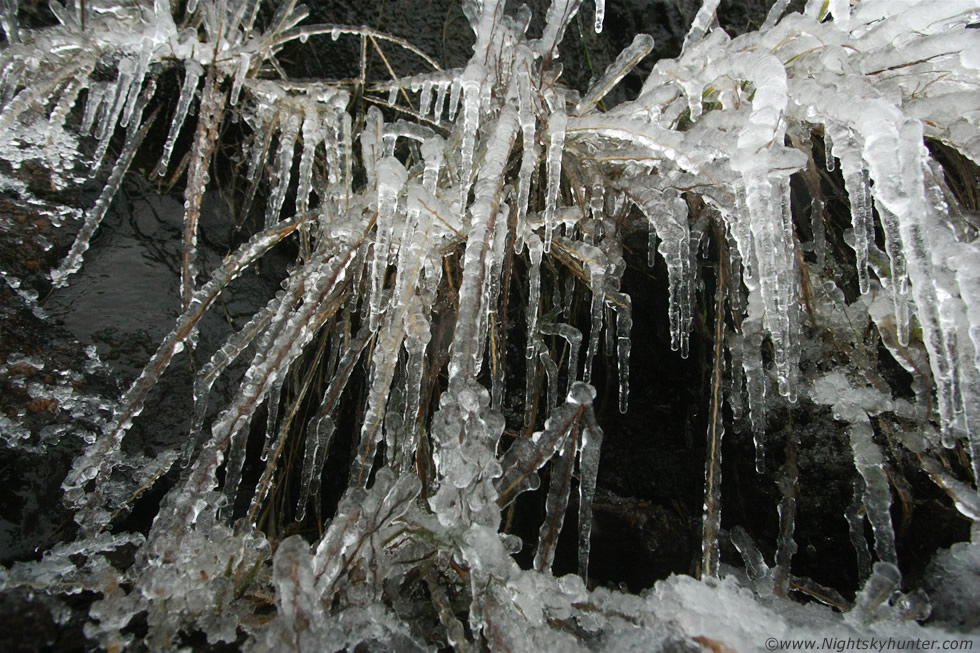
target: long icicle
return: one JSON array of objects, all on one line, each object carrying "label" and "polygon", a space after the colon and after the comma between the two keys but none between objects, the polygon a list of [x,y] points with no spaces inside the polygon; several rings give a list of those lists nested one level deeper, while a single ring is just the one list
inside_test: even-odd
[{"label": "long icicle", "polygon": [[187,115],[200,79],[204,72],[202,66],[192,59],[188,59],[185,63],[185,74],[177,105],[166,140],[164,144],[163,153],[154,173],[158,177],[165,177],[176,141]]},{"label": "long icicle", "polygon": [[717,307],[715,318],[715,337],[714,368],[712,380],[712,399],[707,448],[702,546],[701,577],[719,576],[719,533],[721,522],[721,477],[722,441],[724,434],[724,427],[722,411],[721,372],[723,365],[725,331],[723,321],[724,316],[723,309],[726,285],[723,261],[719,261],[718,272]]}]

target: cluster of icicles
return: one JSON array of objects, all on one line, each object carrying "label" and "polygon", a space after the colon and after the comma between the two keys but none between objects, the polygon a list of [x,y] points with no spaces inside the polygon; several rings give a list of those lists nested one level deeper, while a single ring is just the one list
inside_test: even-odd
[{"label": "cluster of icicles", "polygon": [[[297,520],[318,500],[320,476],[336,427],[340,398],[361,358],[371,356],[349,495],[312,556],[307,545],[291,540],[277,554],[273,578],[282,593],[279,624],[328,604],[350,568],[395,571],[370,558],[413,527],[459,547],[476,583],[517,575],[498,558],[512,541],[496,537],[503,507],[538,484],[536,471],[553,460],[534,568],[550,570],[578,460],[579,573],[587,578],[591,512],[602,434],[593,414],[591,375],[601,345],[617,361],[620,410],[628,410],[631,299],[623,290],[623,217],[635,206],[649,222],[651,264],[659,253],[668,268],[671,345],[686,357],[697,277],[696,259],[710,218],[722,221],[739,284],[728,299],[739,330],[723,333],[730,397],[746,396],[762,469],[770,375],[763,361],[763,338],[771,340],[776,391],[792,402],[813,380],[798,378],[801,341],[798,248],[790,205],[790,175],[808,167],[811,133],[823,131],[828,169],[840,164],[850,201],[860,292],[886,291],[893,310],[872,316],[882,329],[896,332],[894,356],[906,365],[914,307],[934,384],[945,445],[965,437],[980,464],[980,282],[976,247],[948,228],[941,172],[922,143],[929,136],[980,162],[975,96],[977,31],[967,29],[975,2],[901,3],[809,0],[804,13],[781,16],[788,2],[777,0],[762,30],[733,39],[710,24],[720,0],[707,0],[698,12],[679,58],[657,62],[636,99],[602,112],[598,103],[653,47],[653,38],[640,34],[584,96],[553,83],[557,46],[582,0],[554,0],[539,39],[527,38],[527,8],[506,16],[503,1],[468,0],[463,4],[477,41],[464,69],[432,71],[373,85],[374,100],[359,124],[352,118],[349,87],[272,80],[262,65],[286,42],[324,35],[368,39],[366,28],[300,25],[306,8],[284,0],[265,31],[255,29],[258,0],[189,2],[186,10],[200,14],[202,29],[178,29],[168,0],[145,4],[90,0],[81,30],[83,3],[50,3],[62,26],[31,33],[19,29],[9,8],[1,14],[9,45],[0,55],[1,130],[12,133],[39,106],[49,111],[47,129],[61,130],[84,92],[79,130],[97,141],[92,168],[98,169],[118,129],[126,138],[105,186],[53,281],[61,285],[82,265],[85,252],[150,126],[157,74],[177,62],[184,79],[156,175],[165,176],[191,105],[199,102],[187,177],[181,317],[123,398],[101,437],[78,458],[63,486],[85,534],[96,537],[141,484],[181,459],[186,468],[149,533],[142,573],[133,582],[151,587],[168,568],[168,591],[189,580],[173,567],[222,506],[248,505],[244,529],[255,524],[274,484],[295,411],[311,384],[300,384],[300,400],[281,401],[288,372],[322,333],[329,383],[305,431]],[[188,444],[121,488],[112,472],[126,462],[120,445],[150,391],[175,354],[196,343],[197,323],[226,286],[277,243],[295,236],[301,253],[277,295],[203,364],[194,385],[195,414]],[[222,115],[237,110],[255,136],[247,156],[245,213],[271,170],[263,228],[214,270],[201,271],[196,250],[199,215]],[[840,418],[852,422],[859,470],[867,478],[867,509],[878,534],[891,527],[878,493],[882,466],[864,427],[870,408],[829,398]],[[525,369],[511,370],[506,361],[506,303],[514,257],[523,257],[528,276]],[[431,415],[423,408],[433,370],[433,320],[445,288],[453,288],[456,314],[448,357],[448,383]],[[240,496],[251,417],[264,402],[269,416],[258,484],[244,500]],[[235,395],[206,429],[208,397],[216,378],[248,350],[252,356]],[[524,436],[500,453],[509,375],[525,382]],[[125,610],[156,609],[136,591],[100,606],[101,634],[116,633]],[[570,306],[584,283],[591,296],[587,337],[575,324]],[[432,438],[433,477],[415,469],[425,434]],[[814,252],[822,258],[823,207],[813,201]],[[546,256],[569,273],[542,290]],[[462,245],[461,277],[448,279],[444,258]],[[705,573],[716,573],[717,536],[706,539]],[[389,567],[423,545],[422,538],[386,556]],[[98,82],[95,70],[113,60],[117,79]],[[429,485],[428,514],[417,503],[420,475]],[[346,594],[381,592],[384,575]],[[705,532],[718,533],[719,510],[707,510]],[[485,605],[470,612],[473,631],[484,628]],[[885,253],[875,246],[874,212],[884,233]],[[443,621],[449,633],[463,632],[451,612]],[[878,557],[894,563],[894,551],[885,544]],[[601,28],[603,4],[595,2],[596,32]],[[705,503],[718,505],[716,481]],[[240,553],[236,566],[259,564]],[[548,391],[537,391],[540,365]],[[691,212],[695,194],[705,208]],[[196,608],[171,606],[171,615]],[[295,188],[295,208],[284,202]]]}]

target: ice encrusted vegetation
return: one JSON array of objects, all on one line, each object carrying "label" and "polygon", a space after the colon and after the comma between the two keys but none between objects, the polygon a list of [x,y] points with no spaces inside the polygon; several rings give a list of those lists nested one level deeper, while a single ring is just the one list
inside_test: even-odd
[{"label": "ice encrusted vegetation", "polygon": [[[594,11],[596,32],[602,29],[603,1],[553,0],[538,38],[528,37],[530,11],[498,0],[463,0],[476,42],[466,67],[444,70],[411,44],[362,27],[305,24],[307,8],[290,0],[261,7],[259,0],[49,2],[58,27],[19,29],[16,2],[0,3],[7,44],[0,54],[0,135],[6,160],[34,147],[55,167],[67,157],[83,157],[103,188],[80,222],[77,239],[49,278],[55,286],[70,283],[155,120],[169,126],[154,176],[183,175],[185,204],[178,321],[63,481],[79,529],[75,540],[0,573],[0,585],[56,594],[95,592],[85,635],[111,650],[133,643],[172,648],[194,634],[256,650],[419,649],[564,650],[757,649],[769,637],[877,635],[935,639],[957,623],[917,624],[930,615],[928,594],[901,579],[887,463],[875,426],[886,413],[899,442],[972,524],[980,518],[980,258],[975,210],[950,185],[930,143],[980,166],[980,8],[975,0],[810,0],[801,15],[777,0],[761,29],[731,39],[713,19],[720,0],[705,0],[677,58],[657,61],[636,98],[606,107],[607,93],[653,49],[653,38],[640,34],[583,95],[562,85],[558,46],[576,11]],[[671,347],[687,356],[697,293],[710,292],[714,389],[707,435],[701,579],[675,575],[639,597],[588,584],[592,509],[604,432],[595,411],[594,372],[603,353],[614,365],[620,411],[629,410],[632,307],[642,301],[623,286],[625,238],[637,229],[649,232],[649,261],[667,263]],[[861,577],[852,602],[791,573],[798,480],[795,462],[773,469],[767,415],[800,397],[829,407],[847,430],[854,461],[855,504],[838,510],[849,522]],[[721,528],[721,459],[727,412],[755,436],[758,472],[781,488],[779,540],[769,561],[743,527]],[[212,162],[233,119],[244,143],[242,215],[260,213],[259,228],[219,265],[204,270],[197,242]],[[413,76],[306,81],[285,80],[274,55],[290,43],[329,38],[412,51],[419,68]],[[145,460],[125,450],[125,436],[172,359],[191,348],[198,358],[192,426],[185,445]],[[278,294],[213,353],[198,348],[198,325],[226,288],[273,248],[288,241],[295,258]],[[819,169],[840,166],[849,207],[858,292],[848,299],[827,259],[826,210]],[[976,606],[977,543],[965,542],[937,557],[932,602]],[[541,471],[548,477],[532,570],[511,558],[522,542],[502,528],[502,514],[521,493],[539,491]],[[354,413],[356,429],[344,494],[334,514],[321,516],[321,488],[328,459],[349,460],[331,445]],[[894,397],[887,382],[860,362],[869,328],[915,380],[913,398]],[[166,475],[175,479],[147,533],[120,532],[114,524],[150,486]],[[578,575],[552,576],[558,536],[569,508],[577,510]],[[244,368],[231,397],[209,413],[216,378]],[[819,364],[825,342],[817,323],[830,324],[841,364]],[[722,536],[743,555],[744,571],[720,564]],[[162,103],[157,82],[178,71],[177,102]],[[709,250],[721,261],[709,286],[698,270]],[[314,520],[313,537],[286,536],[286,524]],[[810,206],[792,205],[791,178],[806,186]],[[119,569],[114,552],[135,546],[134,564]],[[8,445],[30,440],[5,422]],[[255,431],[265,434],[257,451],[246,446]],[[792,602],[803,594],[832,606]]]}]

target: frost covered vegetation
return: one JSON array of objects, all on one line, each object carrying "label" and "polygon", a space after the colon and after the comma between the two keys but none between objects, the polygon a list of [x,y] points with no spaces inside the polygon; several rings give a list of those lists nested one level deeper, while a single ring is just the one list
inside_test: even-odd
[{"label": "frost covered vegetation", "polygon": [[[810,0],[799,14],[777,0],[760,29],[731,39],[713,20],[720,0],[707,0],[695,15],[679,56],[654,63],[634,98],[614,104],[606,97],[651,52],[654,39],[641,33],[583,93],[562,85],[559,45],[581,11],[603,29],[603,1],[555,0],[530,36],[531,10],[502,0],[463,1],[476,43],[466,66],[446,70],[412,44],[367,27],[306,23],[308,10],[292,0],[111,1],[49,2],[58,26],[20,28],[15,2],[0,9],[7,44],[0,54],[0,140],[11,168],[33,159],[56,172],[82,161],[102,189],[80,216],[63,220],[78,236],[48,277],[53,287],[70,284],[134,161],[153,155],[150,177],[183,187],[184,211],[177,321],[93,434],[39,434],[7,415],[1,425],[8,449],[82,446],[62,486],[78,531],[37,559],[0,570],[0,587],[25,588],[54,600],[88,596],[86,637],[105,648],[231,643],[258,650],[489,648],[493,650],[761,648],[767,637],[878,635],[928,639],[975,626],[980,555],[974,542],[959,542],[908,578],[896,540],[916,500],[906,475],[917,475],[974,534],[980,515],[980,261],[976,165],[980,164],[980,8],[973,0]],[[641,597],[598,585],[588,572],[604,424],[631,409],[630,356],[648,337],[632,331],[633,307],[655,301],[623,283],[641,245],[649,266],[665,268],[670,347],[685,359],[696,338],[707,353],[703,501],[696,577],[672,576]],[[803,443],[791,419],[805,408],[838,428],[820,436],[843,447],[850,502],[822,506],[829,518],[847,522],[856,576],[847,587],[794,573],[798,505],[811,490],[800,472],[820,445]],[[143,452],[126,440],[169,365],[182,356],[195,362],[191,427],[171,446]],[[756,482],[776,487],[774,542],[723,516],[722,451],[742,435],[753,440]],[[235,283],[274,252],[290,258],[279,291],[215,348],[198,338],[201,322]],[[276,55],[334,41],[353,43],[360,63],[351,79],[289,79]],[[202,208],[215,187],[220,180],[239,222],[239,244],[212,266],[200,250]],[[577,574],[552,575],[565,519],[569,524]],[[395,71],[384,55],[395,50],[414,64],[412,72]],[[143,529],[125,527],[136,506],[154,516]],[[512,529],[514,511],[538,531],[523,537]],[[7,375],[31,362],[7,358]],[[213,391],[226,376],[234,389],[226,395]],[[36,303],[13,275],[5,282]]]}]

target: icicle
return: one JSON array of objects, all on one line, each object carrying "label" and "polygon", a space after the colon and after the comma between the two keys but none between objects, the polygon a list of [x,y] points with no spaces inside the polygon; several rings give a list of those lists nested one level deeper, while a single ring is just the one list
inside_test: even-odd
[{"label": "icicle", "polygon": [[574,115],[582,115],[596,104],[653,49],[655,40],[648,34],[637,34],[630,45],[621,52],[613,63],[608,66],[602,76],[589,90],[576,106],[574,111]]},{"label": "icicle", "polygon": [[120,118],[120,124],[123,128],[127,126],[132,115],[143,84],[144,79],[149,68],[152,51],[152,45],[148,40],[144,40],[141,44],[140,52],[134,76],[128,90],[127,102]]},{"label": "icicle", "polygon": [[594,30],[597,34],[602,32],[605,11],[605,0],[595,0],[595,13]]},{"label": "icicle", "polygon": [[367,179],[367,186],[371,188],[377,186],[377,177],[375,171],[376,164],[381,158],[382,139],[384,131],[384,120],[379,108],[372,105],[368,110],[365,120],[365,125],[360,135],[362,159]]},{"label": "icicle", "polygon": [[152,80],[147,85],[136,107],[137,119],[131,122],[127,132],[123,148],[99,197],[92,208],[87,213],[83,224],[71,248],[59,267],[51,272],[50,277],[54,287],[64,286],[68,277],[81,267],[83,257],[89,246],[91,238],[100,224],[122,182],[123,177],[131,164],[138,148],[152,124],[152,120],[148,120],[145,125],[140,125],[143,110],[155,91],[155,84]]},{"label": "icicle", "polygon": [[10,125],[20,116],[35,106],[46,106],[58,88],[68,80],[88,75],[94,62],[88,56],[78,56],[51,73],[38,79],[26,79],[25,75],[35,74],[25,62],[16,60],[10,61],[8,50],[0,52],[0,61],[7,58],[8,62],[3,68],[4,85],[0,86],[2,111],[0,111],[0,134],[8,134]]},{"label": "icicle", "polygon": [[[308,436],[306,442],[307,449],[306,456],[313,452],[313,459],[304,458],[303,477],[309,481],[301,484],[301,495],[298,501],[296,521],[302,521],[305,517],[306,507],[311,500],[317,506],[320,491],[322,467],[336,427],[333,416],[340,397],[349,380],[358,360],[371,338],[372,332],[363,327],[358,334],[340,354],[334,375],[323,394],[318,412],[310,421],[308,432],[315,434],[315,442]],[[307,476],[307,464],[311,465]]]},{"label": "icicle", "polygon": [[239,22],[241,26],[245,38],[249,37],[253,28],[261,2],[258,0],[244,0],[241,4],[240,14],[241,18]]},{"label": "icicle", "polygon": [[302,128],[303,146],[300,162],[297,188],[296,207],[297,214],[301,216],[306,215],[309,211],[309,199],[312,188],[312,172],[316,147],[323,141],[326,135],[324,131],[319,113],[313,107],[309,107],[305,110]]},{"label": "icicle", "polygon": [[870,180],[866,170],[861,170],[856,174],[848,174],[845,178],[845,186],[851,199],[852,219],[854,234],[854,245],[860,292],[865,295],[869,290],[868,259],[869,246],[874,243],[874,228],[870,184]]},{"label": "icicle", "polygon": [[[828,124],[825,128],[825,142],[830,143],[830,139],[835,137],[840,149],[841,170],[849,199],[851,211],[851,220],[853,228],[853,247],[855,251],[860,293],[865,294],[869,292],[868,257],[869,247],[874,238],[872,207],[870,200],[870,180],[861,155],[860,147],[852,135],[843,129]],[[828,154],[828,163],[833,160],[833,156]]]},{"label": "icicle", "polygon": [[395,157],[387,157],[377,163],[377,176],[378,182],[377,191],[378,213],[371,273],[370,311],[369,316],[371,330],[376,332],[379,324],[385,275],[387,271],[389,251],[391,245],[399,195],[407,179],[407,172],[402,164]]},{"label": "icicle", "polygon": [[464,71],[462,81],[463,102],[461,158],[460,178],[461,208],[466,206],[472,175],[474,150],[476,142],[477,132],[480,126],[480,97],[484,74],[483,68],[478,64],[471,62]]},{"label": "icicle", "polygon": [[862,419],[852,422],[849,431],[850,440],[856,468],[865,481],[864,502],[867,517],[871,524],[875,539],[875,550],[880,560],[897,565],[897,554],[895,546],[895,536],[890,514],[891,502],[890,486],[883,467],[884,463],[879,447],[872,441],[873,431],[866,414]]},{"label": "icicle", "polygon": [[[351,483],[363,487],[367,485],[379,444],[383,436],[382,425],[398,360],[398,353],[404,338],[404,330],[383,328],[377,334],[374,348],[367,402],[360,433],[359,445],[351,467]],[[379,165],[379,170],[384,163],[391,159],[385,159]]]},{"label": "icicle", "polygon": [[784,209],[784,197],[788,189],[789,178],[771,179],[745,176],[747,201],[749,212],[752,217],[752,232],[755,244],[758,277],[763,308],[763,323],[771,335],[774,351],[779,358],[777,362],[777,374],[780,394],[787,396],[793,392],[789,374],[789,350],[792,345],[791,330],[791,320],[796,319],[794,301],[797,281],[795,273],[795,257],[789,249],[792,241],[787,242]]},{"label": "icicle", "polygon": [[813,236],[813,251],[816,258],[815,264],[815,268],[818,272],[823,270],[826,260],[826,231],[823,218],[824,214],[824,203],[816,197],[811,198],[810,217],[810,223]]},{"label": "icicle", "polygon": [[279,429],[279,418],[280,406],[282,402],[283,387],[285,380],[284,375],[276,379],[271,385],[266,405],[267,411],[265,443],[260,454],[260,461],[267,462],[275,447],[277,440],[274,436]]},{"label": "icicle", "polygon": [[345,208],[349,205],[352,186],[352,168],[353,164],[352,147],[353,138],[352,133],[352,116],[346,111],[342,111],[341,116],[343,135],[342,142],[344,143],[343,152],[343,169],[344,175],[343,180],[345,192],[344,204]]},{"label": "icicle", "polygon": [[750,580],[757,583],[770,577],[770,569],[761,553],[748,533],[742,526],[737,525],[731,529],[730,536],[731,541],[741,556],[745,565],[746,572]]},{"label": "icicle", "polygon": [[744,377],[742,361],[743,355],[743,335],[736,332],[729,332],[728,337],[729,364],[727,366],[727,378],[726,399],[732,413],[733,420],[737,422],[742,419],[745,403]]},{"label": "icicle", "polygon": [[550,413],[557,405],[558,399],[558,368],[550,353],[544,343],[537,337],[535,344],[542,364],[545,370],[547,385],[547,401],[546,412]]},{"label": "icicle", "polygon": [[653,218],[648,218],[648,240],[647,263],[648,267],[654,267],[656,264],[656,256],[659,246],[659,239]]},{"label": "icicle", "polygon": [[99,114],[99,121],[95,128],[94,137],[100,141],[104,139],[107,132],[111,134],[114,129],[126,97],[132,73],[135,69],[135,63],[130,58],[124,58],[118,63],[117,79],[113,82],[107,82],[102,102],[104,106]]},{"label": "icicle", "polygon": [[561,166],[567,122],[564,104],[564,96],[558,92],[550,97],[552,112],[549,117],[548,131],[549,142],[546,166],[547,170],[547,181],[544,217],[545,224],[544,253],[550,252],[555,219],[556,206],[561,178]]},{"label": "icicle", "polygon": [[479,349],[479,340],[486,335],[479,332],[479,325],[484,322],[483,314],[490,309],[487,297],[481,296],[483,278],[486,273],[486,257],[492,255],[490,251],[493,245],[494,220],[505,220],[506,216],[497,213],[500,189],[502,185],[507,161],[515,138],[517,126],[517,111],[508,106],[502,110],[489,140],[474,192],[474,202],[471,208],[470,230],[464,255],[462,280],[459,291],[459,312],[450,349],[449,375],[451,383],[455,377],[469,378],[479,366],[476,359]]},{"label": "icicle", "polygon": [[530,355],[526,356],[525,375],[524,418],[523,425],[525,429],[529,429],[533,427],[534,418],[538,401],[539,395],[537,391],[538,362],[538,358],[534,353],[533,346],[529,346],[526,351],[530,350]]},{"label": "icicle", "polygon": [[383,420],[383,431],[384,453],[381,464],[394,471],[411,468],[414,458],[411,452],[405,457],[403,448],[406,441],[412,439],[406,431],[406,422],[407,416],[405,401],[405,389],[401,383],[393,383],[389,389],[388,394],[388,399]]},{"label": "icicle", "polygon": [[579,453],[579,523],[578,572],[584,582],[588,583],[588,569],[590,556],[593,515],[592,507],[594,499],[603,438],[603,433],[595,418],[592,402],[595,397],[595,390],[590,386],[576,387],[574,383],[568,393],[569,397],[590,397],[585,408],[585,425],[582,431]]},{"label": "icicle", "polygon": [[599,248],[580,241],[570,241],[562,240],[562,247],[573,252],[576,258],[580,261],[588,276],[588,282],[592,293],[591,312],[592,319],[590,331],[590,338],[583,378],[587,384],[591,376],[594,357],[598,351],[603,321],[604,307],[606,295],[606,275],[608,262],[605,254]]},{"label": "icicle", "polygon": [[764,334],[760,316],[763,310],[760,294],[757,290],[749,294],[748,318],[743,321],[744,342],[742,363],[748,394],[749,414],[752,427],[756,456],[755,466],[757,473],[763,473],[765,469],[765,440],[767,424],[766,415],[766,373],[762,357],[762,349]]},{"label": "icicle", "polygon": [[322,118],[324,144],[326,152],[326,175],[327,187],[324,191],[320,201],[324,202],[336,192],[336,186],[340,180],[343,169],[343,149],[346,145],[342,143],[343,137],[343,131],[340,117],[343,112],[343,108],[329,107]]},{"label": "icicle", "polygon": [[[223,491],[230,516],[234,515],[236,502],[238,497],[246,455],[248,434],[246,430],[242,429],[236,431],[229,436],[226,448],[227,456],[225,463],[225,473]],[[267,431],[263,445],[263,452],[267,448],[270,435]],[[271,405],[271,398],[266,406]]]},{"label": "icicle", "polygon": [[[799,280],[793,232],[794,228],[791,207],[790,182],[789,178],[780,177],[777,189],[778,206],[781,212],[780,251],[782,258],[779,275],[779,312],[778,320],[770,320],[770,329],[774,345],[774,357],[780,394],[791,403],[797,402],[797,382],[801,350],[799,317],[800,313],[797,292]],[[775,330],[774,323],[779,325]]]},{"label": "icicle", "polygon": [[953,501],[954,507],[966,518],[975,523],[980,522],[980,497],[971,486],[958,480],[947,473],[940,464],[931,458],[922,457],[922,469],[928,473],[934,483],[942,489]]},{"label": "icicle", "polygon": [[440,173],[444,164],[446,143],[444,139],[439,136],[432,136],[424,142],[421,149],[423,158],[425,162],[423,176],[423,188],[432,195],[435,195],[437,185]]},{"label": "icicle", "polygon": [[566,27],[574,17],[580,7],[582,0],[555,0],[549,7],[546,17],[546,23],[539,41],[535,42],[535,48],[538,54],[549,60],[557,57],[557,46],[562,40]]},{"label": "icicle", "polygon": [[581,436],[581,426],[577,424],[571,428],[573,433],[566,437],[551,464],[551,473],[545,505],[545,517],[540,526],[537,546],[533,562],[534,570],[541,572],[551,571],[558,538],[561,531],[570,494],[575,455],[578,445],[577,441]]},{"label": "icicle", "polygon": [[572,386],[577,379],[578,375],[578,362],[583,335],[581,331],[567,324],[561,323],[542,323],[539,331],[543,334],[560,336],[566,340],[568,348],[568,356],[567,379],[565,393],[567,394],[571,392]]},{"label": "icicle", "polygon": [[[605,179],[601,170],[597,167],[593,170],[591,191],[589,195],[589,212],[591,216],[591,222],[587,219],[583,219],[579,226],[582,233],[582,239],[587,243],[592,245],[596,244],[596,232],[605,217],[605,202],[606,196]],[[570,304],[567,309],[571,309]]]},{"label": "icicle", "polygon": [[414,461],[414,453],[419,444],[420,433],[418,421],[421,404],[421,395],[423,383],[425,379],[426,348],[431,338],[431,331],[427,320],[420,316],[416,316],[415,321],[419,326],[413,332],[409,332],[404,344],[408,354],[405,366],[405,385],[406,389],[405,410],[405,420],[407,424],[407,434],[411,436],[405,438],[400,447],[398,461],[402,469],[411,469]]},{"label": "icicle", "polygon": [[422,85],[419,98],[419,115],[425,118],[430,111],[433,99],[433,82],[427,79]]},{"label": "icicle", "polygon": [[[254,200],[259,187],[259,171],[266,169],[271,142],[276,133],[279,126],[278,116],[273,114],[273,109],[269,106],[260,106],[257,110],[256,125],[252,138],[252,144],[249,154],[249,162],[246,171],[246,179],[248,183],[248,190],[240,210],[241,215],[249,215]],[[260,136],[260,129],[265,132]]]},{"label": "icicle", "polygon": [[83,135],[91,134],[91,130],[101,106],[110,87],[107,83],[96,83],[90,84],[80,130]]},{"label": "icicle", "polygon": [[688,50],[689,46],[703,39],[708,29],[711,22],[715,16],[715,12],[721,0],[705,0],[697,13],[688,32],[685,37],[682,47],[682,53]]},{"label": "icicle", "polygon": [[885,234],[886,251],[889,259],[891,277],[888,281],[888,286],[891,292],[896,320],[897,338],[900,345],[907,346],[909,341],[910,327],[910,312],[908,304],[908,281],[906,260],[902,245],[900,219],[880,202],[877,206],[882,228]]},{"label": "icicle", "polygon": [[[672,189],[662,193],[654,189],[636,185],[629,190],[633,201],[648,218],[651,244],[659,238],[657,248],[667,265],[669,288],[669,303],[668,310],[671,334],[671,348],[686,358],[688,354],[689,333],[693,317],[691,290],[694,281],[691,260],[691,247],[688,220],[687,202]],[[656,263],[652,249],[648,251],[648,264]]]},{"label": "icicle", "polygon": [[[895,226],[901,242],[895,244],[902,252],[901,266],[891,279],[895,295],[899,343],[904,345],[909,335],[908,294],[910,285],[936,386],[937,406],[945,438],[950,439],[956,421],[959,402],[956,396],[955,332],[944,328],[944,320],[937,281],[943,277],[936,273],[933,261],[934,252],[942,250],[940,234],[925,221],[930,212],[925,192],[924,165],[928,152],[923,144],[923,126],[918,120],[895,118],[887,134],[865,142],[865,158],[869,163],[874,181],[874,196],[884,230],[890,259],[894,260],[891,252]],[[881,119],[876,117],[873,123],[864,125],[865,130],[876,128]],[[871,121],[871,116],[863,116],[865,120]]]},{"label": "icicle", "polygon": [[[502,507],[508,505],[522,492],[537,489],[541,483],[536,471],[541,468],[554,454],[566,439],[569,431],[578,425],[579,409],[583,404],[570,401],[571,393],[562,405],[553,411],[545,422],[543,431],[536,432],[529,438],[518,438],[503,455],[500,464],[503,473],[494,481],[498,494],[498,502]],[[588,392],[578,388],[574,397],[582,398],[582,392],[587,398]],[[577,386],[590,387],[578,382]]]},{"label": "icicle", "polygon": [[824,144],[825,166],[828,172],[833,172],[835,169],[835,156],[833,152],[833,140],[830,127],[826,125],[824,133]]},{"label": "icicle", "polygon": [[877,619],[880,606],[888,608],[888,602],[896,591],[900,589],[902,576],[897,566],[893,562],[881,561],[874,564],[873,573],[856,597],[853,609],[847,616],[860,624],[867,624]]},{"label": "icicle", "polygon": [[760,29],[760,32],[766,32],[777,24],[789,5],[790,0],[775,0],[767,15],[767,16]]},{"label": "icicle", "polygon": [[241,90],[251,64],[251,57],[250,53],[242,51],[239,55],[239,60],[234,77],[230,99],[230,104],[233,106],[237,105]]},{"label": "icicle", "polygon": [[386,129],[382,137],[382,146],[380,149],[380,158],[390,157],[394,156],[394,151],[398,135],[389,129]]},{"label": "icicle", "polygon": [[527,214],[531,180],[538,163],[535,131],[536,121],[531,90],[531,81],[528,73],[522,69],[517,72],[519,119],[522,132],[523,150],[518,186],[517,223],[517,236],[514,241],[515,253],[520,253],[523,247],[525,234],[528,230],[527,225]]},{"label": "icicle", "polygon": [[736,206],[736,213],[731,218],[731,236],[740,255],[743,268],[743,280],[750,292],[758,287],[758,280],[755,274],[756,265],[755,260],[755,246],[752,236],[744,186],[740,184],[735,188]]},{"label": "icicle", "polygon": [[25,67],[23,63],[13,58],[6,56],[0,56],[0,107],[6,108],[16,94],[20,83],[21,77]]},{"label": "icicle", "polygon": [[455,120],[457,110],[460,98],[462,86],[461,82],[459,78],[454,78],[451,84],[448,111],[448,120],[451,122]]},{"label": "icicle", "polygon": [[536,234],[530,233],[527,242],[531,267],[529,273],[529,294],[527,315],[528,323],[526,357],[530,361],[535,355],[534,340],[537,334],[537,328],[540,300],[540,265],[542,258],[543,246]]},{"label": "icicle", "polygon": [[482,294],[485,307],[481,314],[481,322],[479,328],[479,333],[488,335],[479,339],[479,348],[476,359],[477,364],[475,371],[478,375],[482,367],[488,337],[496,340],[500,335],[495,331],[496,318],[500,292],[502,270],[505,260],[505,250],[509,233],[508,224],[508,217],[511,213],[508,203],[501,201],[497,208],[498,217],[494,223],[491,251],[486,260],[484,280]]},{"label": "icicle", "polygon": [[[68,116],[75,104],[80,91],[89,85],[87,77],[82,76],[70,80],[61,94],[55,106],[50,113],[48,123],[48,134],[47,140],[50,145],[63,129]],[[52,161],[52,170],[58,165],[58,161]]]},{"label": "icicle", "polygon": [[687,226],[687,203],[678,196],[668,200],[668,209],[673,214],[674,224],[681,228],[671,228],[661,235],[659,246],[661,254],[667,263],[669,286],[669,312],[671,332],[671,350],[680,351],[682,358],[687,358],[692,317],[689,292],[685,292],[691,282],[690,276],[691,272],[689,233]]},{"label": "icicle", "polygon": [[849,528],[849,536],[856,555],[858,578],[864,582],[870,577],[872,560],[865,533],[865,527],[863,498],[865,485],[863,479],[859,476],[853,481],[853,489],[852,500],[845,513],[845,517]]},{"label": "icicle", "polygon": [[163,150],[163,154],[155,170],[155,176],[164,177],[178,136],[187,114],[200,78],[203,73],[202,66],[192,59],[186,59],[185,64],[185,75],[177,105]]},{"label": "icicle", "polygon": [[367,308],[367,298],[364,296],[367,292],[363,285],[363,281],[365,274],[369,275],[369,252],[373,244],[369,240],[365,240],[358,249],[356,256],[357,263],[353,267],[353,271],[351,283],[354,290],[351,307],[354,312]]},{"label": "icicle", "polygon": [[[273,114],[273,107],[265,104],[257,108],[256,122],[256,129],[253,133],[252,147],[250,151],[249,162],[246,172],[246,180],[253,186],[258,178],[259,172],[265,168],[272,139],[279,125],[278,115]],[[259,136],[259,128],[266,132],[261,139]]]},{"label": "icicle", "polygon": [[92,158],[92,167],[93,173],[98,170],[107,151],[119,117],[123,109],[137,64],[132,59],[124,58],[118,63],[118,76],[114,88],[114,100],[105,114],[96,131],[95,137],[101,139]]},{"label": "icicle", "polygon": [[617,305],[617,317],[616,321],[617,337],[617,357],[619,384],[619,411],[623,414],[627,414],[629,395],[629,361],[631,350],[630,332],[632,327],[631,306],[631,298],[623,293],[620,297],[624,301],[621,306]]},{"label": "icicle", "polygon": [[277,153],[275,173],[276,181],[267,203],[265,218],[265,225],[267,229],[279,221],[291,175],[295,143],[298,137],[300,128],[300,116],[291,112],[282,120],[282,127],[279,137],[279,148]]},{"label": "icicle", "polygon": [[325,458],[335,431],[335,425],[329,415],[324,415],[317,420],[310,430],[313,435],[306,438],[303,464],[300,485],[300,494],[296,508],[296,521],[300,522],[305,519],[307,506],[311,497],[316,501],[319,497],[320,476]]},{"label": "icicle", "polygon": [[433,118],[437,124],[441,123],[442,116],[444,111],[447,95],[447,93],[450,83],[445,81],[440,80],[436,85],[436,95],[434,105],[434,109]]}]

